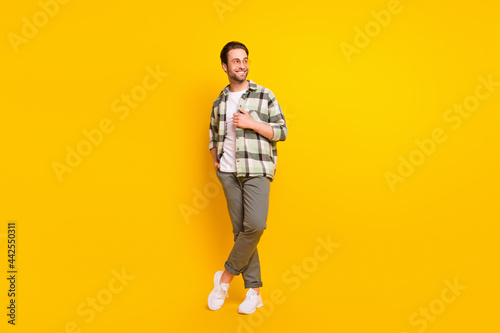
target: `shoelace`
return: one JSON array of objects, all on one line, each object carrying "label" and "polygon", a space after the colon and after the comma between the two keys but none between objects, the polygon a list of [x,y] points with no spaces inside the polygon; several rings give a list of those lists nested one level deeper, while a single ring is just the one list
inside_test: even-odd
[{"label": "shoelace", "polygon": [[252,295],[258,296],[257,292],[255,290],[251,289],[251,291],[250,291],[248,296],[254,296]]},{"label": "shoelace", "polygon": [[253,290],[249,292],[245,300],[245,302],[258,302],[258,298],[259,296],[256,291]]},{"label": "shoelace", "polygon": [[221,283],[218,289],[217,287],[216,294],[217,292],[217,297],[220,298],[228,297],[229,296],[227,291],[227,287],[225,290],[222,286],[222,284]]}]

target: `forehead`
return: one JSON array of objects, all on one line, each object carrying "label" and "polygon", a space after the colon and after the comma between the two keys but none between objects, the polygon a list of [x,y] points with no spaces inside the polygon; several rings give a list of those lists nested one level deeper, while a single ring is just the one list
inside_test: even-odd
[{"label": "forehead", "polygon": [[238,48],[239,49],[234,49],[229,51],[228,54],[228,58],[229,60],[233,59],[238,58],[242,59],[247,57],[247,52],[246,54],[245,50]]}]

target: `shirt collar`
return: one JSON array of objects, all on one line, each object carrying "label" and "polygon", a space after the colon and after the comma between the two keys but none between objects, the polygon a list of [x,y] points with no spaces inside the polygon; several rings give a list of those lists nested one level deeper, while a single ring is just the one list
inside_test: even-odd
[{"label": "shirt collar", "polygon": [[[256,90],[258,85],[251,80],[247,80],[249,81],[249,85],[248,90]],[[221,91],[220,95],[228,95],[229,91],[229,85],[228,85]]]}]

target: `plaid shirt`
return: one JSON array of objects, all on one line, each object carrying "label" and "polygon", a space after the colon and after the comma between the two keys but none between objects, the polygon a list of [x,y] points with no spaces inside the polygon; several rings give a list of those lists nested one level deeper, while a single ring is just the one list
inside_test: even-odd
[{"label": "plaid shirt", "polygon": [[[276,145],[277,141],[283,141],[286,139],[288,130],[283,113],[273,93],[268,89],[254,83],[253,81],[249,80],[249,88],[242,96],[239,103],[238,109],[243,109],[248,112],[252,119],[271,125],[274,134],[272,139],[270,140],[251,129],[245,129],[236,127],[236,157],[237,177],[265,176],[273,180],[276,168],[277,158],[277,150]],[[226,107],[228,98],[229,88],[229,84],[221,92],[218,98],[214,101],[212,109],[209,133],[210,140],[208,149],[217,148],[217,155],[220,162],[223,152],[223,143],[225,136]]]}]

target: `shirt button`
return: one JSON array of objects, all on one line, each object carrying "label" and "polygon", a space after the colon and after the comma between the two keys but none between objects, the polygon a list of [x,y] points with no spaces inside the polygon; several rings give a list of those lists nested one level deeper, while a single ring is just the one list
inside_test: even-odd
[{"label": "shirt button", "polygon": [[237,151],[239,151],[239,148],[236,148]]},{"label": "shirt button", "polygon": [[238,162],[240,162],[239,158],[237,161]]}]

